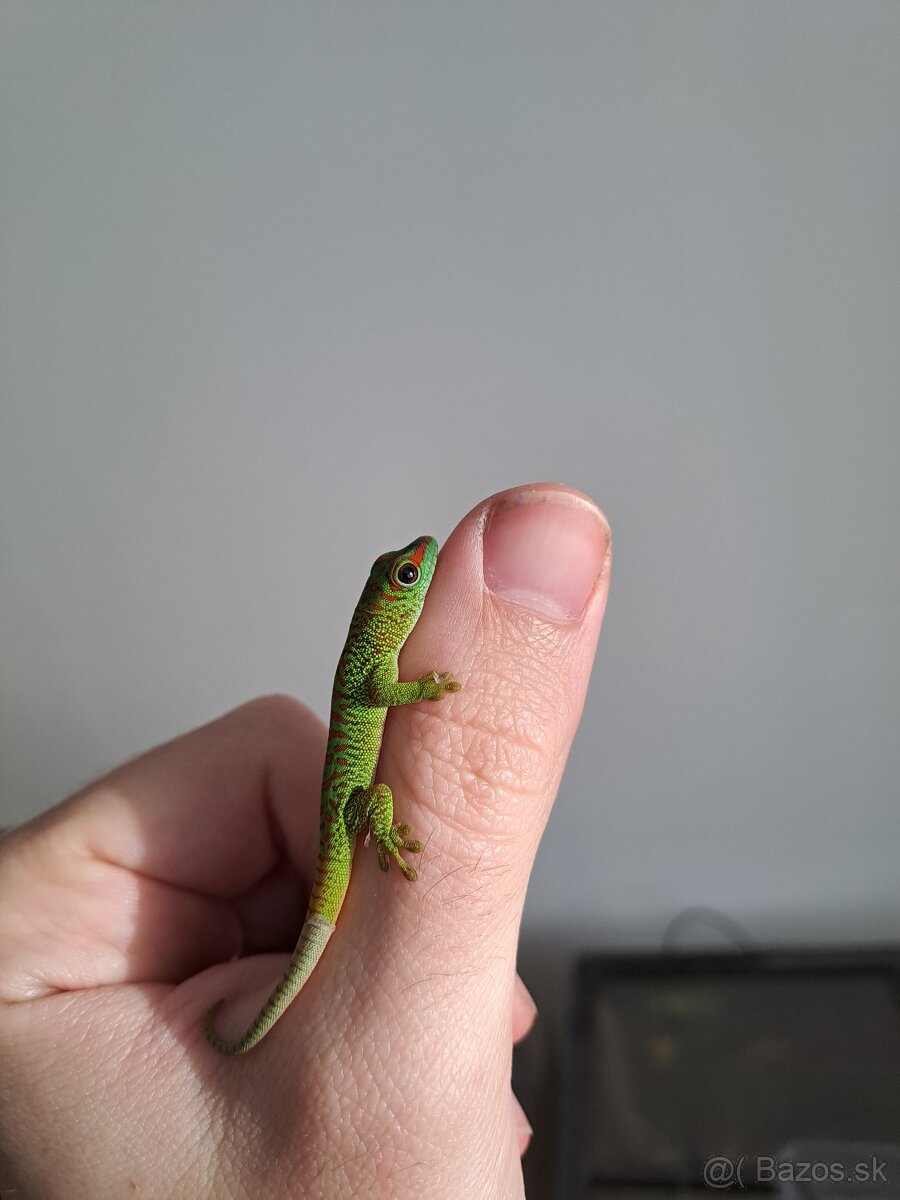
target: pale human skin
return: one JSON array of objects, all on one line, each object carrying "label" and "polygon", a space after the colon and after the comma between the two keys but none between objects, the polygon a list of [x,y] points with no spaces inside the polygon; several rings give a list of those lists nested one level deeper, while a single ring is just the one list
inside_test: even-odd
[{"label": "pale human skin", "polygon": [[426,1196],[433,1200],[523,1197],[520,1157],[529,1140],[528,1125],[510,1090],[511,1046],[532,1025],[533,1008],[515,973],[516,943],[528,876],[579,719],[608,590],[609,536],[606,520],[586,497],[557,485],[539,484],[500,493],[467,515],[444,546],[423,613],[400,657],[400,678],[412,679],[436,663],[463,682],[463,690],[435,705],[424,703],[390,712],[377,776],[393,788],[397,813],[426,845],[416,884],[380,871],[375,851],[358,843],[350,888],[336,931],[312,977],[269,1036],[244,1059],[224,1059],[207,1045],[200,1023],[211,1002],[227,996],[217,1021],[225,1037],[244,1029],[281,971],[299,928],[316,853],[324,726],[306,707],[284,696],[259,699],[129,762],[0,841],[0,1147],[0,1194],[23,1200],[137,1197],[167,1200]]}]

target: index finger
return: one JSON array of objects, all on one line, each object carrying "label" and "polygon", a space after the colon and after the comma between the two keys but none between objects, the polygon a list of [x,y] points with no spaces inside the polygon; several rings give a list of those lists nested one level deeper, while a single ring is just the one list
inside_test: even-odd
[{"label": "index finger", "polygon": [[321,722],[302,705],[286,697],[268,697],[243,706],[120,767],[45,814],[5,836],[0,847],[0,998],[24,999],[55,990],[148,979],[173,981],[238,949],[242,936],[240,915],[228,901],[251,892],[283,861],[308,870],[315,853],[319,787],[325,735]]}]

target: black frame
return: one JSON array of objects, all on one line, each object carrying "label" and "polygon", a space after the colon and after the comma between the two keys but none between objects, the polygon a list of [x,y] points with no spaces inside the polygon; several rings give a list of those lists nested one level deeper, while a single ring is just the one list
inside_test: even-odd
[{"label": "black frame", "polygon": [[[584,1178],[582,1147],[585,1136],[579,1099],[588,1091],[585,1045],[592,1026],[590,1017],[594,997],[608,980],[710,976],[729,977],[760,975],[783,977],[868,973],[883,974],[894,993],[900,1014],[900,942],[887,944],[809,949],[801,948],[714,952],[627,952],[611,954],[589,953],[577,957],[572,974],[566,1037],[563,1053],[563,1082],[560,1108],[559,1149],[557,1178],[559,1200],[583,1200],[588,1187],[594,1186],[600,1181]],[[699,1178],[695,1183],[672,1181],[672,1189],[704,1185]],[[660,1197],[665,1197],[665,1188],[660,1187]]]}]

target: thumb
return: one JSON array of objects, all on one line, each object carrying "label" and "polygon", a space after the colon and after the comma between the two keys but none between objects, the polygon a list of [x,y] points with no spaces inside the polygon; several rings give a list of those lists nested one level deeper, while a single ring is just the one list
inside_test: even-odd
[{"label": "thumb", "polygon": [[[415,678],[428,670],[451,671],[463,689],[445,700],[392,711],[378,775],[393,785],[400,819],[417,821],[416,836],[428,842],[418,868],[424,893],[417,898],[415,888],[401,889],[422,920],[459,924],[462,888],[478,896],[479,942],[496,937],[513,948],[516,932],[508,922],[521,908],[538,842],[550,812],[581,713],[608,591],[611,535],[605,517],[587,496],[559,485],[537,484],[496,494],[467,514],[443,548],[425,609],[400,659],[400,678]],[[460,902],[448,910],[443,903],[450,896]]]},{"label": "thumb", "polygon": [[[426,849],[417,860],[418,883],[394,882],[390,925],[398,940],[405,1004],[437,1007],[449,1040],[455,1013],[461,1037],[508,1042],[518,928],[530,871],[580,716],[608,591],[611,535],[605,517],[587,496],[557,484],[537,484],[496,494],[467,515],[444,546],[424,610],[400,658],[400,679],[414,679],[429,670],[451,671],[463,690],[440,701],[391,710],[377,776],[393,788],[396,822],[409,822]],[[357,855],[356,864],[369,878],[354,894],[368,910],[365,920],[378,920],[371,908],[378,872],[373,854]],[[473,1035],[471,1012],[479,1012],[478,1028]]]}]

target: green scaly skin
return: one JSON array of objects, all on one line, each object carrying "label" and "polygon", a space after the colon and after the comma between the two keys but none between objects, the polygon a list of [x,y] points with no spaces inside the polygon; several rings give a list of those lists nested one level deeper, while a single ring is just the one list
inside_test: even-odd
[{"label": "green scaly skin", "polygon": [[355,837],[367,828],[366,845],[374,838],[382,871],[387,871],[392,857],[407,880],[416,881],[417,874],[400,852],[421,853],[423,845],[410,837],[410,826],[393,824],[393,796],[388,786],[374,781],[388,707],[427,700],[436,701],[461,688],[449,672],[429,672],[413,682],[398,681],[398,653],[421,613],[437,560],[437,544],[432,537],[420,537],[399,552],[382,555],[375,561],[351,622],[349,633],[336,670],[322,789],[320,823],[320,845],[314,885],[302,931],[286,972],[245,1034],[235,1042],[225,1042],[215,1032],[214,1019],[221,1000],[206,1015],[204,1030],[211,1045],[226,1056],[246,1053],[262,1040],[307,981],[332,933],[348,887]]}]

